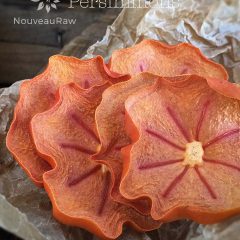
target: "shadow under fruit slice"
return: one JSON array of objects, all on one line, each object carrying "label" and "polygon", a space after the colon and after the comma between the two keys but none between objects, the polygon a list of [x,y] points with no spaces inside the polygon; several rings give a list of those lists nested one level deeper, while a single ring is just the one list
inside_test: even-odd
[{"label": "shadow under fruit slice", "polygon": [[120,185],[120,191],[127,199],[135,199],[141,197],[147,197],[152,200],[151,216],[157,220],[170,221],[182,218],[189,218],[201,223],[213,223],[240,212],[240,103],[240,86],[214,79],[205,79],[194,75],[171,78],[159,78],[155,86],[150,89],[143,90],[129,97],[125,104],[127,115],[127,129],[133,141],[132,145],[128,146],[122,150],[124,157],[124,168],[122,181]]},{"label": "shadow under fruit slice", "polygon": [[120,75],[111,73],[105,66],[102,58],[98,57],[88,60],[80,60],[76,58],[57,55],[50,58],[48,67],[43,73],[31,80],[23,83],[20,90],[20,97],[15,109],[14,118],[9,130],[7,137],[7,146],[9,150],[34,182],[36,184],[40,186],[42,185],[42,174],[46,171],[50,169],[50,167],[37,153],[34,146],[32,138],[30,134],[29,124],[33,116],[38,113],[48,110],[55,102],[55,94],[60,86],[71,82],[75,82],[81,87],[85,89],[90,88],[95,85],[99,85],[105,82],[116,82],[126,80],[127,76],[120,77]]},{"label": "shadow under fruit slice", "polygon": [[127,74],[134,75],[140,72],[150,72],[157,75],[164,76],[168,76],[172,77],[177,75],[188,74],[196,74],[205,77],[212,77],[223,80],[228,80],[228,75],[224,67],[208,59],[201,53],[199,49],[187,43],[181,43],[177,45],[173,46],[165,44],[155,40],[144,40],[141,42],[131,47],[118,50],[113,52],[112,56],[108,65],[111,70],[123,74]]},{"label": "shadow under fruit slice", "polygon": [[58,103],[48,111],[37,115],[33,118],[31,123],[33,138],[37,149],[48,162],[52,165],[53,169],[43,174],[44,185],[51,199],[53,206],[53,213],[56,218],[63,223],[76,226],[82,227],[103,238],[116,238],[121,234],[124,223],[129,223],[139,230],[145,231],[154,229],[160,226],[159,221],[155,221],[149,216],[144,216],[138,213],[133,209],[113,201],[110,195],[112,184],[111,174],[108,170],[106,166],[95,162],[90,159],[91,155],[97,152],[99,147],[99,142],[95,125],[95,110],[101,99],[102,92],[107,86],[106,84],[102,86],[94,87],[88,90],[82,90],[74,84],[64,85],[60,90],[60,95]]}]

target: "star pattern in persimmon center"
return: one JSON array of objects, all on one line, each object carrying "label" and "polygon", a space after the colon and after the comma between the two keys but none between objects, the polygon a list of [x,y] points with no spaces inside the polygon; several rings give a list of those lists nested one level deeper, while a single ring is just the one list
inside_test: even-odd
[{"label": "star pattern in persimmon center", "polygon": [[140,165],[138,170],[144,170],[167,166],[174,164],[182,164],[183,170],[176,176],[172,180],[163,191],[161,195],[165,198],[174,190],[184,177],[190,170],[194,170],[197,175],[199,179],[206,188],[210,195],[213,199],[217,199],[217,195],[213,188],[208,181],[206,177],[202,174],[201,169],[204,165],[205,162],[209,163],[223,166],[229,168],[236,171],[240,171],[240,167],[235,164],[230,163],[225,160],[217,159],[211,159],[205,156],[205,150],[210,147],[219,142],[225,140],[233,135],[240,134],[240,127],[230,129],[222,133],[211,139],[205,143],[202,143],[199,139],[200,132],[202,128],[204,120],[210,104],[210,101],[207,101],[203,106],[201,112],[200,117],[197,123],[194,139],[192,140],[188,131],[184,127],[174,111],[169,107],[166,108],[168,114],[175,124],[178,129],[186,140],[187,144],[184,146],[173,141],[169,138],[153,129],[145,129],[146,132],[151,136],[158,139],[161,142],[170,146],[174,149],[179,150],[183,152],[183,157],[178,159],[172,159],[159,162],[155,162],[147,164]]}]

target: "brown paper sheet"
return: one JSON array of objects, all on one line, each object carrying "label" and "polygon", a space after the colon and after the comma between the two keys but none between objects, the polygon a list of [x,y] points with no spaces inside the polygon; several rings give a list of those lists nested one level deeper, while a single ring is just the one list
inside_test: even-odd
[{"label": "brown paper sheet", "polygon": [[[205,55],[224,65],[228,71],[232,82],[240,83],[240,0],[234,0],[175,0],[175,8],[167,8],[162,2],[171,2],[171,0],[151,1],[151,7],[142,9],[132,8],[124,9],[112,25],[108,27],[105,35],[102,40],[89,48],[85,59],[100,54],[107,60],[115,49],[130,46],[144,38],[157,39],[172,44],[183,42],[188,42],[200,48]],[[97,240],[97,238],[80,229],[62,225],[53,219],[49,200],[44,190],[34,186],[19,166],[10,155],[5,146],[5,138],[17,99],[21,82],[17,82],[7,89],[0,89],[0,212],[0,226],[24,239],[49,240]],[[189,240],[223,240],[228,239],[235,240],[240,239],[240,217],[235,217],[219,224],[211,225],[199,225],[190,221],[180,221],[163,225],[159,230],[146,234],[137,233],[127,228],[124,233],[119,239],[124,240],[178,240],[182,239]],[[161,8],[158,6],[162,3]]]}]

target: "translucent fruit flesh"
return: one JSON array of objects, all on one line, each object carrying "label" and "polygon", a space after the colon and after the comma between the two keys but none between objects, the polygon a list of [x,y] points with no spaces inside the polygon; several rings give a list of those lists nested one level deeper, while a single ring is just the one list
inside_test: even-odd
[{"label": "translucent fruit flesh", "polygon": [[158,82],[150,89],[146,89],[129,97],[125,104],[127,115],[127,128],[134,144],[123,149],[124,161],[124,171],[120,189],[123,196],[129,199],[144,197],[151,199],[152,203],[151,214],[154,219],[160,219],[164,221],[170,221],[181,218],[190,218],[201,223],[211,223],[219,221],[227,217],[238,213],[240,209],[239,201],[240,197],[239,185],[240,181],[240,154],[239,150],[240,142],[240,90],[236,85],[223,81],[198,77],[193,75],[174,78],[159,78]]},{"label": "translucent fruit flesh", "polygon": [[133,209],[113,201],[110,195],[112,187],[112,172],[105,166],[90,159],[91,155],[97,152],[99,147],[99,141],[96,129],[94,116],[96,107],[100,102],[102,93],[106,86],[100,86],[92,88],[88,91],[80,89],[74,83],[61,88],[59,101],[53,108],[46,112],[36,115],[32,121],[32,132],[37,150],[51,165],[53,169],[43,174],[44,185],[51,199],[53,206],[53,213],[56,218],[63,223],[84,228],[101,237],[101,238],[114,239],[118,237],[122,231],[123,224],[128,223],[133,226],[138,230],[146,231],[154,229],[160,225],[159,221],[154,221],[148,216],[144,216],[138,213]]},{"label": "translucent fruit flesh", "polygon": [[32,117],[38,113],[44,112],[53,106],[56,100],[55,97],[59,87],[70,82],[76,82],[81,88],[86,89],[90,88],[95,85],[99,85],[105,82],[113,83],[127,79],[127,76],[121,76],[117,74],[112,74],[105,66],[102,58],[98,57],[88,60],[80,60],[76,58],[60,56],[57,55],[50,58],[48,68],[43,73],[31,80],[23,83],[20,90],[20,97],[15,109],[14,118],[9,130],[6,141],[8,148],[15,158],[38,187],[42,185],[42,174],[52,168],[37,153],[34,146],[29,126]]}]

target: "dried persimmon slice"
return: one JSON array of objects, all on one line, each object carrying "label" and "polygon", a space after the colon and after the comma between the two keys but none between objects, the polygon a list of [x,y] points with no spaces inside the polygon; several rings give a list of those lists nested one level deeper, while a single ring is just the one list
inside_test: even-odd
[{"label": "dried persimmon slice", "polygon": [[208,59],[201,53],[199,49],[190,44],[186,43],[181,43],[177,45],[173,46],[165,44],[155,40],[144,40],[140,42],[140,43],[128,48],[121,49],[113,52],[112,56],[108,65],[111,70],[119,73],[126,74],[134,75],[140,72],[149,72],[157,75],[164,76],[168,76],[172,77],[177,75],[188,74],[196,74],[205,77],[212,77],[224,80],[228,80],[228,75],[223,66],[212,61]]},{"label": "dried persimmon slice", "polygon": [[110,72],[106,67],[102,58],[98,57],[88,60],[81,60],[76,58],[57,55],[50,58],[48,67],[43,73],[31,80],[23,83],[20,90],[20,97],[15,109],[14,118],[9,130],[7,137],[7,147],[26,172],[37,185],[42,186],[42,174],[46,171],[50,169],[50,167],[36,152],[30,133],[29,124],[33,116],[38,113],[45,111],[53,105],[55,101],[55,94],[59,87],[60,86],[72,82],[76,82],[81,88],[88,89],[95,85],[99,85],[105,82],[113,83],[128,79],[128,76],[122,76]]},{"label": "dried persimmon slice", "polygon": [[44,185],[49,195],[53,205],[53,213],[56,218],[63,223],[76,226],[82,227],[103,238],[115,239],[121,234],[122,230],[123,224],[128,223],[134,226],[136,229],[144,231],[155,229],[160,225],[159,221],[155,221],[149,216],[145,216],[140,214],[133,209],[121,204],[114,202],[110,196],[112,185],[111,173],[107,167],[90,159],[91,155],[97,152],[100,145],[95,124],[95,110],[101,99],[102,92],[108,85],[95,87],[89,90],[82,90],[74,84],[64,85],[60,90],[60,95],[58,103],[48,111],[36,115],[31,122],[33,138],[37,149],[42,156],[53,166],[53,169],[43,174]]},{"label": "dried persimmon slice", "polygon": [[150,89],[146,89],[132,95],[125,103],[127,115],[127,130],[134,142],[122,150],[124,157],[124,165],[123,176],[120,186],[120,191],[127,199],[135,199],[141,197],[148,197],[152,202],[151,214],[154,219],[169,221],[181,218],[190,218],[201,223],[213,223],[240,212],[240,207],[240,111],[240,87],[226,81],[212,79],[205,79],[198,76],[189,76],[180,76],[176,78],[159,78],[155,86]]},{"label": "dried persimmon slice", "polygon": [[[121,148],[129,144],[130,142],[128,137],[125,132],[124,113],[124,103],[127,98],[133,93],[141,89],[154,83],[154,79],[151,74],[147,75],[146,74],[143,76],[139,75],[133,76],[130,80],[125,82],[119,83],[110,87],[105,91],[103,95],[103,99],[96,111],[96,119],[100,140],[102,144],[99,153],[95,157],[95,159],[101,159],[110,164],[115,174],[116,179],[115,186],[113,190],[112,195],[115,200],[129,204],[135,207],[139,210],[144,213],[148,212],[149,207],[147,207],[145,201],[145,205],[139,204],[133,201],[126,201],[119,193],[119,184],[121,176],[122,169]],[[162,61],[162,71],[165,66]],[[208,74],[210,77],[213,73],[209,72]],[[171,75],[171,72],[170,72],[165,75]],[[172,71],[172,69],[168,69],[168,71]],[[193,73],[196,69],[192,69]],[[197,50],[193,47],[194,51]],[[152,40],[150,43],[154,43]]]},{"label": "dried persimmon slice", "polygon": [[131,80],[119,83],[111,86],[104,91],[102,100],[96,110],[96,123],[99,137],[101,144],[99,151],[93,158],[96,160],[101,160],[109,165],[114,173],[115,178],[114,187],[112,193],[112,197],[117,201],[131,206],[143,213],[148,214],[150,210],[150,203],[147,201],[142,199],[137,201],[130,201],[123,198],[119,192],[119,184],[121,179],[123,162],[121,155],[121,148],[126,146],[131,143],[131,142],[125,130],[125,110],[124,105],[125,101],[130,95],[143,88],[153,85],[157,78],[152,76],[152,74],[141,75],[132,77]]}]

